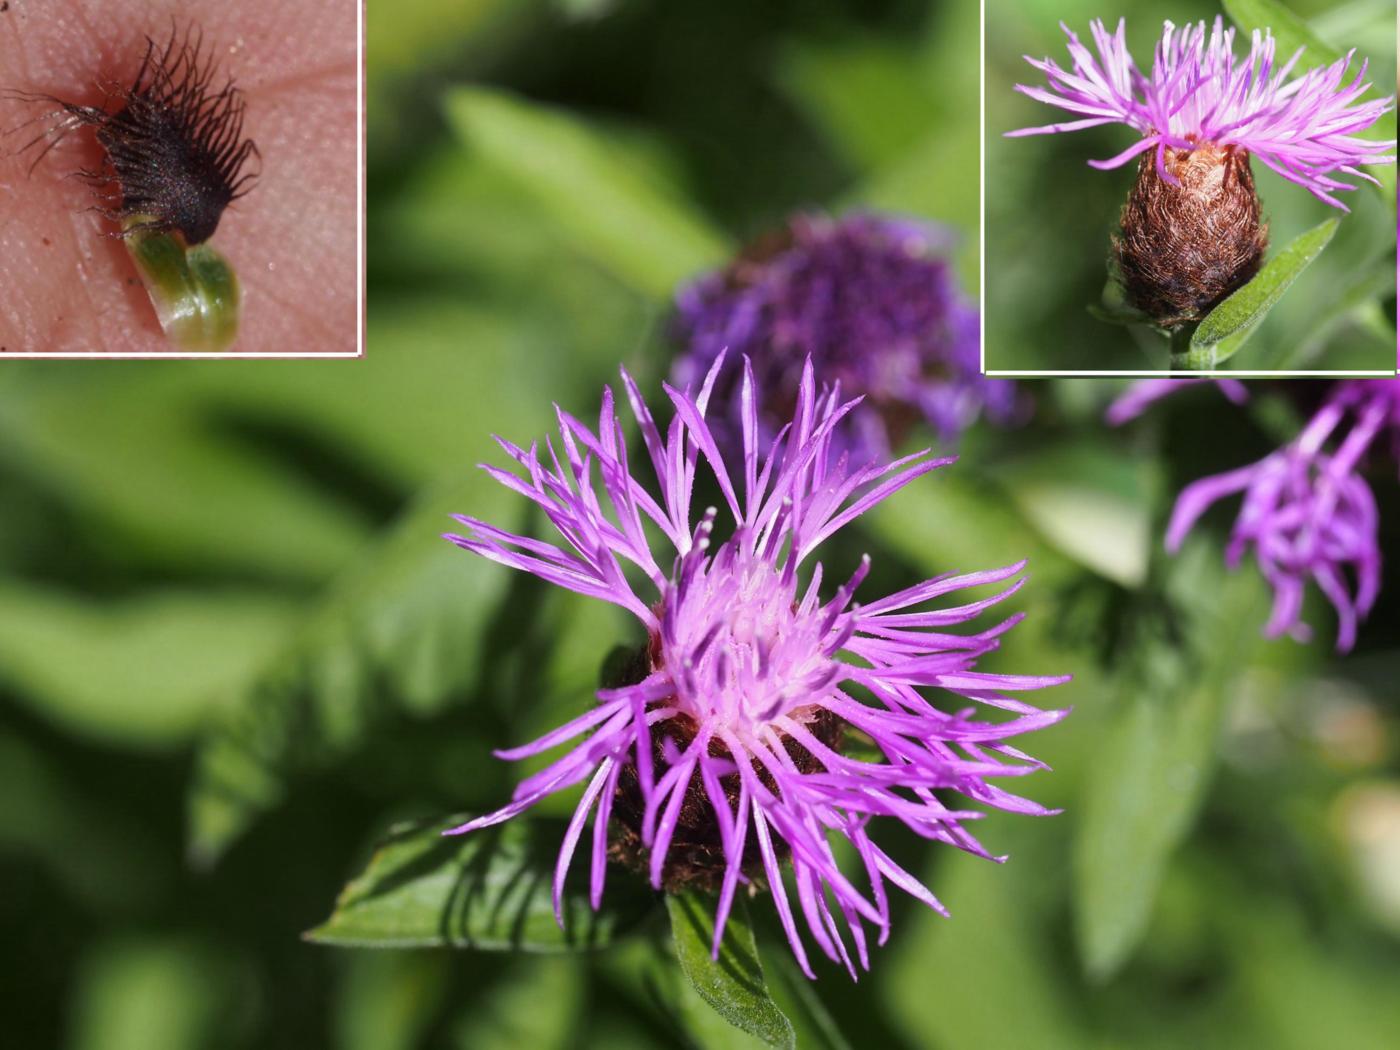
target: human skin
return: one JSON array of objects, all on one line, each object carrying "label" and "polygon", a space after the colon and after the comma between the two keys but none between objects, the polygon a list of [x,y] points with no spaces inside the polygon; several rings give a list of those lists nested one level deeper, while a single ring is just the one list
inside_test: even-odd
[{"label": "human skin", "polygon": [[[261,175],[246,196],[230,204],[210,242],[233,266],[243,287],[243,320],[233,352],[347,353],[357,348],[356,0],[288,4],[277,0],[179,0],[10,0],[0,15],[0,89],[52,96],[82,105],[102,105],[101,84],[131,86],[145,52],[147,35],[164,44],[174,26],[202,30],[205,49],[217,55],[222,75],[232,75],[248,101],[245,131],[261,151]],[[101,166],[103,154],[90,128],[79,128],[35,164],[44,143],[23,149],[45,125],[19,126],[45,112],[44,106],[0,96],[0,353],[167,353],[176,350],[164,335],[114,223],[91,209],[99,203],[92,188],[72,173]]]}]

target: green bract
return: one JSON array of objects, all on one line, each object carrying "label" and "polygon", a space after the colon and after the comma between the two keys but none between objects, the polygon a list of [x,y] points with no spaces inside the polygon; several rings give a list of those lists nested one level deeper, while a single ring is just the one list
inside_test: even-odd
[{"label": "green bract", "polygon": [[241,292],[237,277],[226,259],[207,242],[187,249],[178,235],[142,229],[142,225],[152,221],[148,216],[135,216],[124,221],[124,241],[145,286],[166,336],[181,350],[218,352],[227,349],[236,338],[241,310]]}]

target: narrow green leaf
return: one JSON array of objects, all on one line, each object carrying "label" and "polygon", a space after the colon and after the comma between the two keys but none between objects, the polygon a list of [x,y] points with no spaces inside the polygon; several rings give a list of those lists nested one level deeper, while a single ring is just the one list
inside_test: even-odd
[{"label": "narrow green leaf", "polygon": [[304,936],[319,944],[350,947],[443,947],[542,952],[567,952],[602,947],[632,928],[655,906],[654,896],[635,881],[614,873],[599,911],[590,908],[585,885],[571,879],[563,896],[564,927],[557,925],[551,899],[553,872],[564,830],[559,822],[519,819],[461,836],[446,836],[442,833],[469,820],[471,816],[456,816],[444,820],[395,828],[374,854],[364,872],[344,888],[329,919]]},{"label": "narrow green leaf", "polygon": [[1222,5],[1227,16],[1246,34],[1270,29],[1277,42],[1276,58],[1280,64],[1287,61],[1300,48],[1305,48],[1304,53],[1295,69],[1298,74],[1318,66],[1329,65],[1341,57],[1341,53],[1320,38],[1305,21],[1277,0],[1222,0]]},{"label": "narrow green leaf", "polygon": [[1252,647],[1258,643],[1262,605],[1260,580],[1250,573],[1222,574],[1214,551],[1205,543],[1191,545],[1165,565],[1170,606],[1139,609],[1126,646],[1130,661],[1122,677],[1121,709],[1090,770],[1075,846],[1076,930],[1084,968],[1093,978],[1107,979],[1129,958],[1147,926],[1164,867],[1189,829],[1214,766],[1216,745],[1228,697]]},{"label": "narrow green leaf", "polygon": [[753,933],[743,902],[738,901],[728,920],[717,960],[710,958],[714,928],[714,897],[695,893],[667,894],[667,903],[677,955],[682,970],[700,996],[731,1025],[776,1047],[796,1048],[793,1026],[771,997],[762,970]]},{"label": "narrow green leaf", "polygon": [[1326,247],[1338,229],[1339,219],[1332,218],[1301,234],[1265,265],[1251,281],[1233,293],[1207,315],[1196,329],[1185,354],[1173,354],[1173,370],[1199,370],[1215,368],[1239,350],[1290,286]]},{"label": "narrow green leaf", "polygon": [[645,295],[666,300],[681,281],[723,261],[730,252],[725,240],[658,178],[649,178],[620,154],[617,147],[576,117],[542,108],[506,93],[477,87],[460,87],[449,92],[444,100],[449,121],[465,143],[511,176],[550,214],[572,246]]}]

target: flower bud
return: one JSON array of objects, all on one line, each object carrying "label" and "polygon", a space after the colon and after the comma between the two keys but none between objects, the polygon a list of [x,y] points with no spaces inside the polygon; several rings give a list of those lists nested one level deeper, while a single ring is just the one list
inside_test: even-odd
[{"label": "flower bud", "polygon": [[1113,237],[1114,258],[1129,304],[1153,318],[1161,326],[1171,328],[1198,321],[1217,304],[1256,275],[1267,243],[1267,225],[1261,221],[1261,209],[1246,150],[1203,144],[1189,150],[1166,148],[1162,162],[1173,183],[1159,173],[1154,150],[1141,155],[1137,180],[1122,210],[1120,234]]}]

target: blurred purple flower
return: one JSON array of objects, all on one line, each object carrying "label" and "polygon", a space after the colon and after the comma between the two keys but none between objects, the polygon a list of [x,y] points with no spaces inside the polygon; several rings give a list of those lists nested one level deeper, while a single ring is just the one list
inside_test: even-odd
[{"label": "blurred purple flower", "polygon": [[1274,593],[1273,611],[1264,632],[1271,638],[1284,634],[1306,641],[1311,631],[1300,619],[1303,596],[1309,580],[1315,582],[1339,614],[1337,650],[1348,651],[1355,645],[1357,629],[1375,602],[1382,578],[1376,500],[1358,468],[1379,438],[1389,435],[1391,454],[1400,461],[1400,380],[1345,380],[1334,385],[1320,409],[1293,441],[1256,464],[1193,482],[1179,496],[1165,537],[1168,550],[1176,551],[1204,512],[1220,499],[1242,492],[1245,497],[1226,550],[1226,563],[1235,568],[1250,550]]},{"label": "blurred purple flower", "polygon": [[1248,397],[1245,385],[1238,380],[1220,379],[1152,379],[1133,383],[1125,392],[1112,402],[1106,412],[1106,421],[1115,426],[1128,422],[1145,412],[1153,403],[1176,392],[1182,387],[1199,383],[1213,383],[1223,395],[1236,404],[1243,403]]},{"label": "blurred purple flower", "polygon": [[1080,116],[1078,120],[1009,132],[1010,137],[1078,130],[1116,122],[1131,126],[1143,137],[1113,159],[1089,162],[1100,170],[1117,167],[1155,147],[1157,174],[1169,184],[1178,182],[1164,162],[1167,148],[1191,151],[1199,147],[1235,147],[1254,155],[1281,176],[1302,186],[1330,205],[1348,210],[1332,193],[1356,187],[1331,177],[1331,171],[1376,181],[1357,167],[1364,164],[1394,163],[1394,141],[1373,141],[1355,137],[1392,108],[1393,99],[1360,100],[1371,85],[1364,83],[1366,61],[1348,81],[1354,50],[1330,65],[1289,78],[1304,49],[1276,68],[1274,37],[1254,31],[1249,55],[1237,62],[1233,53],[1234,29],[1227,29],[1218,15],[1208,35],[1205,21],[1179,28],[1168,20],[1155,51],[1151,76],[1143,75],[1127,51],[1124,19],[1111,36],[1099,19],[1089,23],[1098,52],[1097,59],[1062,22],[1074,67],[1067,72],[1051,59],[1026,61],[1046,75],[1048,88],[1015,85],[1018,92]]},{"label": "blurred purple flower", "polygon": [[[519,784],[511,804],[451,831],[462,833],[509,820],[553,793],[587,783],[565,834],[554,881],[556,916],[564,880],[590,813],[595,813],[591,849],[591,902],[599,906],[609,856],[646,868],[654,886],[718,888],[715,953],[739,884],[765,880],[799,965],[812,975],[779,865],[788,858],[805,927],[824,954],[856,972],[833,910],[844,919],[860,965],[869,968],[864,919],[877,926],[883,944],[890,926],[889,882],[942,913],[933,894],[870,839],[871,818],[890,816],[923,837],[989,856],[962,823],[982,814],[949,807],[937,792],[957,792],[976,802],[1019,813],[1050,812],[991,783],[1045,767],[1005,741],[1059,721],[1065,711],[1043,711],[1005,695],[1063,683],[1067,678],[980,673],[974,667],[1022,617],[1018,614],[975,634],[947,633],[1019,589],[1022,563],[985,572],[937,577],[862,606],[852,602],[870,561],[823,601],[821,564],[798,571],[825,539],[906,484],[949,461],[919,453],[894,463],[853,468],[832,452],[833,435],[858,406],[830,387],[817,391],[810,362],[795,385],[795,412],[768,452],[760,457],[754,372],[745,361],[740,393],[743,454],[726,461],[705,418],[721,374],[721,355],[696,393],[665,387],[676,414],[664,428],[656,423],[629,375],[621,377],[659,488],[653,493],[635,476],[610,390],[605,388],[597,431],[559,409],[559,444],[547,443],[548,456],[499,441],[520,472],[485,467],[498,481],[536,503],[567,542],[559,547],[459,516],[468,533],[446,537],[466,550],[631,611],[649,639],[623,685],[598,691],[596,707],[535,741],[497,754],[521,760],[571,742],[568,752]],[[701,458],[713,475],[734,528],[725,540],[715,535],[716,508],[694,517],[690,502]],[[870,889],[860,890],[840,871],[829,841],[833,833],[849,842]],[[974,586],[1005,583],[1000,593],[940,609],[926,603]],[[842,733],[856,736],[878,758],[843,755]],[[956,698],[954,714],[938,709],[922,692],[932,688]],[[1004,722],[977,721],[974,703],[1011,712]],[[654,553],[647,532],[662,534],[675,555]]]},{"label": "blurred purple flower", "polygon": [[[840,384],[845,393],[865,399],[835,433],[833,443],[859,463],[888,458],[914,423],[923,420],[948,444],[984,411],[994,421],[1011,422],[1017,405],[1015,384],[980,375],[979,314],[960,294],[947,259],[949,235],[929,223],[858,213],[839,220],[811,214],[793,216],[783,230],[758,241],[726,268],[705,276],[677,293],[674,335],[683,349],[672,370],[677,385],[696,384],[723,351],[747,355],[753,362],[761,448],[791,416],[797,380],[808,357],[826,381]],[[715,400],[725,411],[711,422],[722,449],[736,455],[742,443],[736,375],[722,376]]]}]

